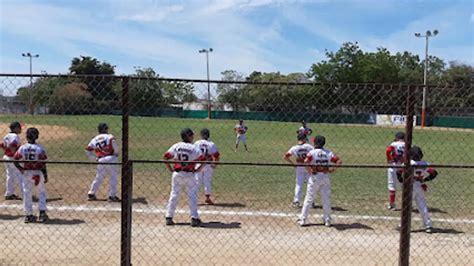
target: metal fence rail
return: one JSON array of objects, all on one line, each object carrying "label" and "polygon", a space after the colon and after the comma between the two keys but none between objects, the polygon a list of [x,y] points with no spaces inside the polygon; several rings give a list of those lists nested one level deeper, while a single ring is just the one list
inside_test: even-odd
[{"label": "metal fence rail", "polygon": [[[473,260],[471,240],[474,232],[473,187],[473,105],[472,84],[427,87],[427,124],[433,127],[418,128],[422,85],[378,84],[337,84],[280,82],[211,81],[211,98],[207,96],[208,80],[164,79],[130,76],[106,76],[34,75],[30,87],[30,75],[0,74],[0,86],[3,91],[0,101],[0,126],[2,137],[8,134],[11,121],[22,122],[21,144],[26,142],[25,129],[35,126],[41,132],[38,142],[46,148],[49,181],[47,185],[49,221],[44,224],[25,224],[22,200],[5,200],[0,202],[1,242],[0,264],[131,264],[310,264],[316,261],[322,264],[467,264]],[[209,129],[212,141],[217,145],[221,160],[216,164],[210,194],[200,187],[198,194],[198,209],[203,223],[198,228],[192,227],[186,192],[181,193],[174,220],[175,226],[165,226],[165,220],[172,179],[163,156],[170,146],[181,140],[180,131],[186,127],[192,128],[197,142],[201,128]],[[313,131],[308,137],[310,143],[317,134],[326,136],[326,147],[336,153],[343,162],[331,176],[332,227],[324,227],[321,197],[317,196],[305,227],[296,223],[302,209],[293,206],[295,195],[295,168],[282,159],[289,149],[298,143],[296,131],[302,126],[303,119]],[[412,144],[423,148],[424,158],[440,175],[428,184],[426,195],[429,216],[433,223],[433,234],[427,234],[413,199],[409,148]],[[397,183],[396,210],[388,210],[387,171],[386,148],[399,130],[406,133],[405,164],[392,167],[406,172],[405,184]],[[88,162],[84,149],[97,133],[98,123],[107,123],[119,146],[117,163]],[[106,176],[96,195],[98,200],[88,201],[88,194],[98,166],[115,166],[120,178],[116,186],[121,203],[107,201],[110,178]],[[234,129],[240,118],[247,127],[247,152],[241,142],[237,149]],[[302,206],[306,192],[307,181],[298,200]],[[211,195],[213,204],[206,203],[206,192]],[[19,185],[14,185],[15,193],[22,196]],[[1,178],[0,186],[5,188],[6,178]],[[206,108],[212,105],[211,120]]]}]

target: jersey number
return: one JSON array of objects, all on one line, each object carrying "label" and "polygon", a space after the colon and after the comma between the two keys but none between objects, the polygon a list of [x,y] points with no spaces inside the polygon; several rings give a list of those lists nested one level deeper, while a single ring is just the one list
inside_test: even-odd
[{"label": "jersey number", "polygon": [[[188,154],[178,153],[178,160],[180,161],[187,161],[189,160],[189,156]],[[184,166],[188,165],[190,163],[182,162],[181,163],[181,165]]]}]

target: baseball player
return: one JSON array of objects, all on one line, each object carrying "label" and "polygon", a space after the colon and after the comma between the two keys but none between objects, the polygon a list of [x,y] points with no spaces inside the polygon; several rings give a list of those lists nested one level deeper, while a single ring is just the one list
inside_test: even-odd
[{"label": "baseball player", "polygon": [[[401,132],[397,132],[395,135],[395,139],[386,149],[386,153],[387,163],[390,165],[398,166],[402,165],[403,161],[405,145],[405,133]],[[395,204],[397,185],[397,168],[388,168],[387,172],[388,186],[389,198],[389,202],[387,205],[388,210],[396,210],[396,204]]]},{"label": "baseball player", "polygon": [[343,162],[331,151],[324,148],[325,142],[325,136],[317,135],[314,139],[314,149],[309,152],[306,157],[304,162],[308,164],[307,170],[308,170],[310,174],[308,182],[308,187],[304,203],[301,214],[297,222],[302,226],[305,225],[309,214],[309,210],[314,200],[316,191],[320,191],[323,210],[323,220],[326,227],[331,227],[331,204],[330,200],[331,190],[330,178],[329,173],[333,172],[337,169],[329,167],[332,164],[339,165]]},{"label": "baseball player", "polygon": [[[91,161],[96,161],[100,163],[118,163],[118,148],[115,137],[111,134],[108,133],[109,126],[105,123],[100,123],[98,126],[98,135],[91,140],[85,150],[86,154]],[[106,174],[110,174],[110,178],[108,192],[108,202],[120,202],[120,199],[116,196],[117,190],[117,166],[115,165],[98,164],[97,167],[96,176],[91,185],[88,195],[88,200],[91,201],[97,200],[96,194]]]},{"label": "baseball player", "polygon": [[302,133],[306,135],[306,140],[309,141],[309,137],[312,133],[312,129],[308,127],[307,128],[307,124],[305,120],[302,120],[302,126],[295,132],[298,134]]},{"label": "baseball player", "polygon": [[[291,159],[292,157],[296,158],[296,164],[300,164],[304,163],[306,156],[313,148],[312,144],[307,143],[307,137],[302,131],[297,135],[298,144],[290,148],[284,156],[283,159],[290,163],[292,165],[296,165]],[[300,207],[300,202],[301,196],[303,189],[303,184],[308,180],[309,174],[306,170],[304,166],[296,166],[296,179],[295,194],[293,200],[293,207],[298,208]]]},{"label": "baseball player", "polygon": [[236,143],[235,147],[236,151],[237,151],[239,143],[242,142],[244,145],[246,151],[248,151],[248,149],[246,143],[246,133],[248,129],[249,128],[245,125],[244,124],[242,119],[240,119],[238,124],[234,127],[234,130],[236,134]]},{"label": "baseball player", "polygon": [[[206,127],[200,131],[201,140],[196,141],[195,144],[201,151],[204,157],[205,157],[204,161],[219,161],[219,157],[220,155],[216,146],[215,143],[209,140],[210,136],[210,132]],[[211,205],[215,203],[211,200],[212,186],[212,177],[217,164],[206,164],[202,169],[202,170],[196,173],[199,183],[198,187],[198,191],[201,184],[204,184],[205,199],[205,203]]]},{"label": "baseball player", "polygon": [[[3,138],[3,142],[0,145],[4,152],[3,160],[10,161],[14,161],[14,156],[17,150],[21,144],[19,135],[22,131],[21,123],[15,121],[10,124],[10,132]],[[22,180],[22,174],[14,164],[14,163],[5,162],[6,176],[6,185],[5,200],[21,200],[21,198],[15,194],[15,185],[19,186],[19,190],[21,190]]]},{"label": "baseball player", "polygon": [[174,163],[173,167],[171,167],[170,163],[166,163],[166,167],[172,174],[172,181],[170,197],[168,202],[165,220],[167,225],[174,225],[173,217],[179,200],[181,190],[186,188],[191,216],[191,227],[198,227],[202,224],[198,214],[197,201],[198,182],[195,173],[199,171],[205,165],[196,166],[196,162],[205,160],[201,152],[193,143],[194,133],[190,128],[186,128],[181,131],[181,137],[182,141],[177,143],[170,147],[163,157],[166,160],[170,160],[181,161]]},{"label": "baseball player", "polygon": [[[26,136],[28,143],[21,146],[16,152],[14,156],[15,160],[14,164],[24,176],[23,179],[23,202],[25,214],[26,214],[24,222],[27,223],[35,222],[37,218],[33,215],[32,202],[33,202],[32,195],[32,191],[34,187],[37,187],[39,200],[38,206],[39,212],[38,222],[45,222],[49,219],[46,213],[47,208],[46,203],[47,195],[45,185],[48,181],[47,168],[44,162],[47,158],[46,152],[42,145],[35,143],[39,136],[39,131],[35,128],[27,128]],[[29,162],[24,162],[22,166],[18,160],[26,160]]]},{"label": "baseball player", "polygon": [[[421,148],[417,146],[413,146],[410,150],[412,156],[411,165],[414,166],[413,198],[415,201],[419,212],[423,221],[426,233],[433,233],[432,222],[429,216],[425,197],[425,193],[427,190],[427,185],[424,183],[435,179],[439,173],[434,169],[429,167],[429,163],[422,160],[423,156],[423,153]],[[403,182],[403,169],[397,169],[397,177],[400,182]]]}]

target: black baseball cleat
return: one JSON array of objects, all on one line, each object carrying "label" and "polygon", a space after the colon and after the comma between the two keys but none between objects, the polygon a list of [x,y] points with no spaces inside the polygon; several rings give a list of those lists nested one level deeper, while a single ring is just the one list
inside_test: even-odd
[{"label": "black baseball cleat", "polygon": [[191,226],[194,227],[200,227],[202,222],[199,218],[192,218],[191,221]]},{"label": "black baseball cleat", "polygon": [[97,197],[93,194],[88,194],[87,196],[87,200],[90,201],[96,201],[97,199]]},{"label": "black baseball cleat", "polygon": [[38,222],[42,223],[47,222],[49,218],[46,213],[46,211],[40,211],[38,219]]},{"label": "black baseball cleat", "polygon": [[116,196],[109,196],[108,199],[109,202],[121,202],[120,198],[119,198]]},{"label": "black baseball cleat", "polygon": [[172,218],[170,217],[166,217],[165,220],[166,222],[164,223],[168,226],[171,226],[175,224]]},{"label": "black baseball cleat", "polygon": [[431,227],[426,227],[425,230],[425,232],[429,234],[433,233],[433,228]]},{"label": "black baseball cleat", "polygon": [[6,196],[5,195],[5,200],[20,200],[22,199],[18,196],[14,194]]},{"label": "black baseball cleat", "polygon": [[25,215],[25,219],[24,222],[27,223],[32,223],[36,222],[36,217],[32,215],[27,215],[26,217]]}]

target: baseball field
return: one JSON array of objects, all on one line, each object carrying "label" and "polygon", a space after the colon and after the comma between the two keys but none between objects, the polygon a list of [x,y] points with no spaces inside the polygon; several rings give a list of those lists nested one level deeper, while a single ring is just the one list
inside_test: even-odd
[{"label": "baseball field", "polygon": [[[222,165],[217,167],[213,181],[214,206],[199,206],[205,228],[214,230],[198,231],[187,226],[164,227],[164,210],[170,190],[170,175],[161,163],[136,163],[133,168],[134,236],[133,258],[141,264],[159,264],[188,263],[187,258],[201,254],[194,261],[203,263],[216,252],[222,254],[223,262],[230,259],[243,262],[235,264],[276,264],[279,257],[281,264],[290,264],[299,258],[308,265],[312,259],[319,259],[327,264],[345,264],[356,261],[377,263],[380,257],[390,264],[396,263],[398,233],[395,229],[401,212],[386,210],[386,169],[341,168],[332,175],[332,204],[335,223],[333,228],[322,228],[319,207],[311,211],[315,215],[310,222],[313,226],[298,228],[295,222],[299,210],[291,207],[295,183],[294,168],[283,166]],[[120,205],[101,201],[92,203],[85,200],[87,191],[95,173],[94,165],[51,165],[49,169],[50,181],[47,185],[52,226],[32,229],[21,223],[21,202],[1,202],[2,236],[6,239],[1,248],[12,251],[1,263],[13,263],[18,261],[13,252],[27,245],[14,237],[36,229],[45,239],[50,233],[58,238],[52,246],[60,245],[61,241],[77,246],[70,249],[49,250],[52,264],[61,264],[62,258],[74,264],[82,264],[90,260],[81,260],[81,254],[96,254],[98,264],[106,264],[117,259],[119,232]],[[222,162],[263,163],[284,163],[282,156],[296,141],[296,130],[301,124],[266,121],[246,121],[249,153],[241,147],[235,152],[235,138],[233,129],[237,121],[139,117],[130,117],[130,158],[137,160],[157,160],[173,144],[179,141],[179,132],[183,127],[193,128],[197,141],[199,129],[210,128],[211,138],[218,146]],[[446,257],[447,261],[461,254],[465,258],[451,261],[460,265],[473,254],[474,200],[472,193],[474,189],[473,170],[441,168],[437,179],[429,184],[427,201],[437,235],[416,234],[413,244],[420,263],[430,262],[432,258]],[[121,144],[121,118],[117,116],[38,116],[0,116],[2,135],[11,121],[17,120],[40,129],[39,143],[44,144],[50,161],[87,161],[83,147],[96,135],[98,122],[106,122]],[[340,156],[344,164],[385,164],[385,147],[393,140],[394,133],[404,129],[360,125],[310,124],[314,134],[326,135],[327,147]],[[434,164],[468,164],[474,162],[474,131],[447,129],[415,129],[413,142],[423,148],[426,160]],[[183,193],[176,221],[182,224],[188,223],[186,199]],[[113,239],[113,243],[94,250],[83,246],[90,241],[94,243],[104,243]],[[413,231],[421,229],[420,216],[413,212]],[[106,198],[107,179],[97,197]],[[334,258],[334,250],[339,250],[340,258]],[[427,260],[423,258],[422,253],[433,255]],[[436,246],[428,247],[434,239],[438,242]],[[400,191],[396,196],[399,204],[401,196]],[[315,255],[310,249],[321,251]],[[71,256],[77,257],[77,261],[71,260]],[[0,184],[4,187],[4,177]]]}]

